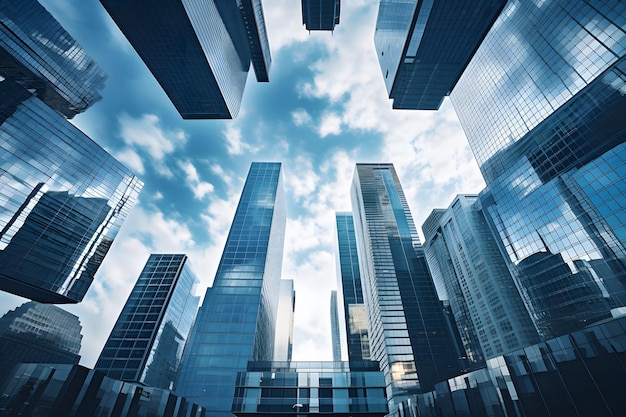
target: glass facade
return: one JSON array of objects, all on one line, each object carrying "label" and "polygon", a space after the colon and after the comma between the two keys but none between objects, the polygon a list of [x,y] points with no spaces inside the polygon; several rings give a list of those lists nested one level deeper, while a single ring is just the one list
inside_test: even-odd
[{"label": "glass facade", "polygon": [[153,387],[172,389],[180,363],[184,347],[196,314],[199,298],[194,295],[198,281],[186,255],[178,254],[152,254],[146,263],[108,339],[94,368],[112,378],[125,381],[137,381]]},{"label": "glass facade", "polygon": [[427,260],[434,279],[443,283],[468,357],[473,364],[483,364],[485,358],[490,358],[526,346],[539,342],[539,337],[484,217],[480,207],[477,195],[458,195],[447,210],[435,210],[429,217],[423,227],[426,242],[424,246]]},{"label": "glass facade", "polygon": [[435,383],[460,373],[459,358],[456,354],[452,337],[448,332],[443,310],[436,293],[434,284],[427,267],[422,247],[397,175],[392,164],[356,164],[351,193],[359,262],[365,302],[368,311],[370,352],[371,359],[378,361],[385,376],[390,410],[411,394],[432,389]]},{"label": "glass facade", "polygon": [[341,0],[301,0],[302,12],[302,21],[307,30],[321,30],[330,31],[334,30],[335,25],[339,24],[340,18],[340,10]]},{"label": "glass facade", "polygon": [[246,369],[249,360],[272,360],[274,353],[274,337],[279,293],[286,218],[284,194],[280,163],[262,163],[254,162],[251,166],[231,227],[212,287],[208,289],[199,312],[186,348],[176,388],[176,392],[205,407],[211,412],[211,416],[225,416],[232,417],[230,411],[238,372]]},{"label": "glass facade", "polygon": [[330,313],[331,335],[332,349],[333,361],[337,362],[341,362],[341,341],[339,324],[338,309],[337,290],[331,291],[330,304]]},{"label": "glass facade", "polygon": [[346,363],[348,362],[249,362],[246,372],[239,372],[232,410],[237,417],[247,416],[268,417],[282,416],[289,417],[319,415],[327,415],[347,417],[385,416],[388,411],[385,393],[385,379],[376,362]]},{"label": "glass facade", "polygon": [[338,285],[343,299],[343,313],[347,336],[348,362],[370,360],[367,314],[364,301],[359,265],[358,253],[352,213],[348,212],[337,212],[335,216],[336,222],[336,250],[335,257],[337,268]]},{"label": "glass facade", "polygon": [[47,364],[32,364],[22,364],[16,368],[10,381],[0,389],[0,410],[7,416],[39,417],[44,416],[82,417],[89,416],[131,417],[208,417],[206,410],[182,397],[176,395],[168,390],[115,380],[98,371],[92,370],[79,365]]},{"label": "glass facade", "polygon": [[64,117],[71,118],[75,115],[86,110],[93,103],[101,99],[99,91],[103,89],[107,76],[87,54],[84,50],[62,27],[37,0],[22,0],[18,1],[0,0],[0,76],[15,80],[27,89],[35,90],[37,97]]},{"label": "glass facade", "polygon": [[274,361],[291,361],[293,349],[293,334],[294,326],[295,300],[294,281],[290,279],[288,280],[281,280],[280,285],[279,303],[277,312],[276,329],[274,352]]},{"label": "glass facade", "polygon": [[380,0],[374,40],[377,54],[389,96],[393,101],[393,109],[408,109],[435,110],[439,108],[445,96],[449,94],[484,37],[505,4],[507,0],[465,0],[461,2],[454,0]]},{"label": "glass facade", "polygon": [[621,382],[626,371],[626,316],[589,327],[582,330],[521,349],[488,360],[486,368],[462,375],[437,384],[434,391],[420,395],[404,402],[397,416],[408,417],[437,417],[441,416],[504,417],[557,417],[586,416],[611,417],[621,415],[626,407],[626,400]]},{"label": "glass facade", "polygon": [[22,362],[43,363],[58,363],[77,364],[80,359],[79,355],[82,337],[81,332],[82,328],[78,317],[54,305],[41,304],[33,301],[26,303],[7,313],[0,319],[0,387],[4,383],[14,366]]},{"label": "glass facade", "polygon": [[268,74],[271,61],[261,2],[257,0],[226,1],[208,0],[171,1],[165,0],[136,0],[131,2],[124,0],[101,0],[102,4],[147,66],[184,119],[219,119],[236,117],[239,110],[250,64],[252,63],[259,81],[269,81]]},{"label": "glass facade", "polygon": [[10,80],[5,80],[0,83],[0,224],[0,289],[43,303],[75,303],[82,300],[123,221],[132,207],[143,184],[126,168],[89,138],[27,90]]},{"label": "glass facade", "polygon": [[626,5],[618,0],[573,2],[553,0],[545,2],[510,1],[477,52],[450,96],[487,184],[480,197],[484,212],[538,331],[543,338],[555,337],[611,316],[610,309],[626,305],[626,146],[626,126],[623,115],[626,111]]}]

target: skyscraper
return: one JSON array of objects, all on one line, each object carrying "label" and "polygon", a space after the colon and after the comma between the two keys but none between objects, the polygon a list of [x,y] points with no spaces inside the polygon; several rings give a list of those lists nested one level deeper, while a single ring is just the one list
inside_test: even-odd
[{"label": "skyscraper", "polygon": [[103,89],[107,76],[76,42],[37,0],[22,0],[18,1],[0,0],[0,76],[14,80],[27,89],[35,91],[38,98],[64,117],[71,118],[102,98],[98,91]]},{"label": "skyscraper", "polygon": [[252,64],[258,81],[267,82],[271,59],[261,0],[174,0],[101,0],[102,4],[147,66],[184,119],[214,119],[235,118],[238,113],[249,69]]},{"label": "skyscraper", "polygon": [[294,320],[296,295],[294,288],[294,282],[291,278],[287,280],[281,280],[280,285],[279,303],[277,312],[276,329],[274,353],[274,361],[292,361]]},{"label": "skyscraper", "polygon": [[15,309],[8,312],[0,319],[0,387],[4,384],[4,380],[9,376],[13,367],[22,362],[29,363],[53,363],[76,364],[81,360],[79,355],[82,337],[81,332],[82,328],[78,317],[56,306],[38,303],[31,301],[23,304]]},{"label": "skyscraper", "polygon": [[425,237],[425,253],[433,278],[444,283],[456,321],[469,357],[477,362],[539,342],[539,338],[517,288],[500,253],[482,212],[477,195],[458,195],[447,210],[434,211],[424,223],[423,230]]},{"label": "skyscraper", "polygon": [[445,96],[449,95],[475,51],[505,4],[507,0],[465,0],[461,2],[454,0],[427,1],[409,0],[380,0],[374,40],[378,57],[388,94],[393,101],[393,109],[410,109],[435,110],[439,108]]},{"label": "skyscraper", "polygon": [[483,210],[529,311],[542,337],[547,338],[570,332],[610,316],[610,309],[626,305],[626,140],[626,55],[626,5],[619,1],[569,1],[529,2],[510,0],[480,47],[450,96],[487,184],[481,195]]},{"label": "skyscraper", "polygon": [[82,300],[123,221],[133,205],[143,184],[125,167],[75,127],[30,92],[11,80],[5,80],[0,83],[0,159],[3,169],[0,173],[0,249],[0,289],[41,302],[50,303],[75,303]]},{"label": "skyscraper", "polygon": [[426,264],[422,247],[397,175],[392,164],[356,164],[351,193],[360,269],[365,303],[368,310],[370,350],[370,357],[379,362],[386,379],[390,410],[392,412],[400,401],[415,393],[432,389],[435,383],[458,374],[460,369],[451,335],[447,331],[445,317]]},{"label": "skyscraper", "polygon": [[172,389],[181,360],[184,346],[193,323],[200,298],[195,296],[195,291],[198,281],[186,255],[178,254],[152,254],[146,263],[103,349],[94,369],[102,372],[113,379],[140,382],[150,386],[167,389]]},{"label": "skyscraper", "polygon": [[307,30],[319,30],[332,31],[339,22],[340,18],[340,10],[341,0],[301,0],[302,12],[302,20]]},{"label": "skyscraper", "polygon": [[336,249],[335,258],[337,269],[338,284],[343,301],[343,309],[342,313],[345,323],[346,334],[349,362],[370,360],[369,347],[367,313],[364,301],[360,272],[356,238],[352,213],[348,212],[337,212],[335,216],[336,220]]},{"label": "skyscraper", "polygon": [[339,324],[338,309],[337,291],[332,289],[330,300],[330,314],[331,334],[332,354],[334,362],[341,362],[341,341]]},{"label": "skyscraper", "polygon": [[284,195],[280,163],[262,163],[256,162],[251,165],[216,274],[212,287],[208,288],[186,348],[175,392],[207,408],[212,416],[231,416],[230,412],[236,383],[237,372],[245,371],[248,361],[271,361],[274,354],[275,326],[279,293],[286,217]]}]

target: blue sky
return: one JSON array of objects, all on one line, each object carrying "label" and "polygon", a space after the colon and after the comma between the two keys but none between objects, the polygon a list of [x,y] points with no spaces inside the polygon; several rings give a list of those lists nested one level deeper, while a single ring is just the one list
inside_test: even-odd
[{"label": "blue sky", "polygon": [[[263,0],[263,4],[273,59],[269,83],[257,83],[251,70],[238,119],[223,121],[184,121],[108,15],[96,0],[39,0],[109,75],[102,100],[72,122],[140,176],[145,184],[137,204],[125,222],[82,304],[63,307],[80,316],[83,327],[82,364],[92,368],[150,252],[187,253],[202,283],[198,289],[199,296],[212,281],[250,162],[255,161],[282,161],[288,216],[282,277],[295,279],[296,301],[294,360],[331,360],[329,294],[336,286],[334,251],[334,212],[350,210],[349,190],[355,162],[394,162],[418,228],[433,208],[446,208],[457,193],[476,193],[485,186],[449,100],[437,112],[391,110],[374,48],[373,40],[378,0],[352,0],[342,2],[341,21],[334,32],[309,32],[302,26],[299,0]],[[0,293],[0,304],[5,312],[26,300]]]}]

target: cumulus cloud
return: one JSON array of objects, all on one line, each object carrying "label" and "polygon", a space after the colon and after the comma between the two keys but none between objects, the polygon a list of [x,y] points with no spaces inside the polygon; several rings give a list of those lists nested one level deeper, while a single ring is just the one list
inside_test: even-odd
[{"label": "cumulus cloud", "polygon": [[323,138],[329,135],[339,135],[341,132],[341,118],[336,114],[328,112],[330,113],[325,113],[322,117],[318,132],[321,137]]},{"label": "cumulus cloud", "polygon": [[115,157],[121,162],[138,174],[145,174],[145,168],[142,160],[138,153],[134,149],[130,148],[126,148],[121,151],[115,153]]},{"label": "cumulus cloud", "polygon": [[192,191],[196,199],[201,200],[208,194],[214,190],[214,187],[211,183],[201,180],[196,168],[189,159],[184,161],[178,161],[178,165],[184,172],[186,176],[186,184]]},{"label": "cumulus cloud", "polygon": [[241,155],[247,151],[253,153],[258,152],[259,148],[255,147],[248,143],[245,143],[242,139],[241,129],[233,125],[229,125],[223,132],[224,137],[226,140],[227,152],[231,155]]},{"label": "cumulus cloud", "polygon": [[306,126],[311,124],[312,122],[312,118],[310,114],[304,109],[302,108],[298,108],[291,113],[293,123],[297,126]]}]

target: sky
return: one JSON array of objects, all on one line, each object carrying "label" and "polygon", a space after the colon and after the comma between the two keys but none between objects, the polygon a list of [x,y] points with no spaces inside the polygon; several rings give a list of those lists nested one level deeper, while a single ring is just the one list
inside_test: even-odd
[{"label": "sky", "polygon": [[[356,162],[392,162],[395,166],[421,237],[421,225],[434,208],[447,208],[457,193],[478,193],[485,186],[451,103],[446,99],[439,111],[391,110],[373,43],[378,0],[351,0],[342,2],[340,23],[333,32],[309,32],[303,27],[299,0],[263,0],[263,4],[272,57],[269,83],[257,83],[251,69],[238,118],[231,120],[183,120],[146,67],[97,0],[39,0],[109,75],[101,100],[71,122],[137,174],[145,183],[136,205],[126,219],[83,302],[62,307],[80,317],[82,329],[81,365],[93,367],[105,342],[150,253],[186,253],[199,279],[198,296],[212,283],[250,163],[254,161],[282,161],[287,207],[287,219],[282,278],[295,280],[296,300],[293,360],[332,360],[330,333],[330,291],[337,288],[334,241],[334,212],[351,210],[349,191]],[[0,314],[21,305],[26,299],[0,292]]]}]

